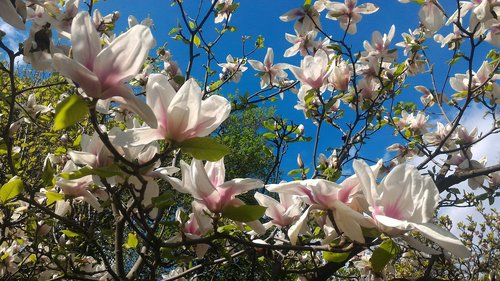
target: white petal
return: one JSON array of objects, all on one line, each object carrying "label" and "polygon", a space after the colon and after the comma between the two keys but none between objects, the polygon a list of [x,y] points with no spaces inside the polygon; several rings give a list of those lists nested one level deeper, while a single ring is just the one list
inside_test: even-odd
[{"label": "white petal", "polygon": [[53,55],[53,61],[54,69],[64,76],[70,79],[76,83],[82,88],[89,97],[100,98],[101,96],[101,86],[99,80],[96,75],[84,66],[76,61],[69,58],[62,54],[58,53]]},{"label": "white petal", "polygon": [[412,225],[417,229],[425,236],[439,245],[454,255],[460,258],[465,258],[470,257],[471,253],[463,244],[458,238],[448,231],[442,228],[431,223],[420,224],[414,223]]},{"label": "white petal", "polygon": [[91,22],[90,17],[88,13],[83,11],[76,15],[72,22],[71,29],[71,34],[72,48],[73,58],[87,68],[91,70],[94,68],[95,60],[97,56],[101,50],[100,39],[95,27]]},{"label": "white petal", "polygon": [[297,221],[297,222],[290,227],[287,233],[291,244],[294,245],[296,244],[298,237],[298,235],[302,232],[303,228],[308,224],[303,224],[307,222],[308,215],[312,207],[308,207],[305,211]]}]

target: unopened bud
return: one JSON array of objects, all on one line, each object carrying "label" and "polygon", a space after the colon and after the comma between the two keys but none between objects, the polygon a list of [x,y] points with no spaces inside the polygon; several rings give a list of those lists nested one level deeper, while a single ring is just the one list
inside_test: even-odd
[{"label": "unopened bud", "polygon": [[300,153],[299,153],[297,157],[297,162],[298,166],[300,169],[304,169],[304,164],[301,158]]},{"label": "unopened bud", "polygon": [[298,136],[302,136],[304,132],[304,126],[305,125],[301,124],[300,125],[299,124],[297,128],[298,132]]},{"label": "unopened bud", "polygon": [[60,138],[60,140],[62,144],[66,144],[67,143],[69,139],[68,140],[68,136],[67,134],[63,134]]}]

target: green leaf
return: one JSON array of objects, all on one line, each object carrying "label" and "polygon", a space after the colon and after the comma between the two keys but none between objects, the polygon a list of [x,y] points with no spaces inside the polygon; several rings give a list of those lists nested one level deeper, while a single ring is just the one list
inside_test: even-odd
[{"label": "green leaf", "polygon": [[200,46],[201,42],[200,38],[199,37],[195,35],[193,38],[193,43],[198,47]]},{"label": "green leaf", "polygon": [[133,232],[132,232],[128,234],[128,238],[127,241],[124,246],[128,249],[135,248],[138,246],[138,242],[137,235]]},{"label": "green leaf", "polygon": [[63,200],[65,197],[65,195],[61,193],[53,192],[49,191],[45,193],[47,200],[46,204],[49,205],[50,205],[56,201]]},{"label": "green leaf", "polygon": [[381,243],[379,247],[375,249],[370,260],[372,268],[377,273],[381,272],[388,263],[392,259],[398,254],[399,250],[398,245],[391,240],[392,239],[388,239]]},{"label": "green leaf", "polygon": [[64,129],[76,123],[85,117],[88,112],[88,105],[82,97],[78,95],[71,95],[65,99],[56,106],[56,110],[53,129],[58,130]]},{"label": "green leaf", "polygon": [[186,140],[180,144],[180,147],[183,152],[186,153],[199,160],[207,160],[213,162],[219,160],[230,152],[229,148],[225,145],[216,142],[208,137],[202,137],[198,138],[194,138]]},{"label": "green leaf", "polygon": [[12,199],[23,192],[24,190],[24,185],[21,179],[17,177],[14,177],[0,188],[0,201],[5,204],[8,200]]},{"label": "green leaf", "polygon": [[79,234],[70,230],[66,230],[68,229],[64,230],[59,231],[68,237],[78,237],[79,235]]},{"label": "green leaf", "polygon": [[323,252],[323,257],[326,261],[330,262],[334,262],[339,263],[345,261],[349,256],[350,252],[335,253],[333,252]]},{"label": "green leaf", "polygon": [[233,206],[229,206],[225,207],[222,211],[223,216],[232,220],[240,222],[248,222],[257,220],[263,216],[267,207],[256,205],[243,205],[238,207]]},{"label": "green leaf", "polygon": [[44,164],[42,173],[41,178],[44,185],[52,188],[54,185],[54,172],[55,172],[52,166],[52,164],[49,158],[46,158]]}]

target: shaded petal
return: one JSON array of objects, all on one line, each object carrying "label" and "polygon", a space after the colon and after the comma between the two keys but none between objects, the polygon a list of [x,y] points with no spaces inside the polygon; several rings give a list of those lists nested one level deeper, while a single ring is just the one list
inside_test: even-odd
[{"label": "shaded petal", "polygon": [[253,69],[261,72],[265,72],[264,64],[262,62],[255,60],[248,60],[247,62],[251,65]]},{"label": "shaded petal", "polygon": [[70,79],[76,83],[82,88],[89,97],[100,98],[101,96],[101,86],[99,80],[95,74],[81,64],[76,61],[71,59],[63,54],[58,53],[53,55],[53,61],[54,69],[64,76]]},{"label": "shaded petal", "polygon": [[2,18],[5,22],[18,29],[24,30],[25,29],[25,25],[18,13],[13,5],[10,0],[0,0],[0,18]]},{"label": "shaded petal", "polygon": [[73,162],[78,165],[87,165],[91,167],[96,167],[97,163],[96,155],[91,153],[79,151],[69,151],[68,154]]},{"label": "shaded petal", "polygon": [[416,239],[408,235],[403,235],[405,236],[400,237],[407,242],[409,246],[419,251],[432,255],[437,255],[441,254],[441,252],[434,249],[425,245]]},{"label": "shaded petal", "polygon": [[310,207],[306,209],[304,213],[301,216],[296,222],[296,223],[291,226],[288,231],[288,236],[292,245],[295,245],[297,241],[299,235],[307,224],[305,224],[307,220],[310,210],[311,212],[312,206],[310,206]]},{"label": "shaded petal", "polygon": [[138,114],[150,127],[155,128],[158,126],[157,119],[151,108],[137,97],[133,94],[132,90],[129,86],[125,85],[117,85],[109,88],[102,94],[103,98],[110,98],[114,101],[121,103],[122,107]]},{"label": "shaded petal", "polygon": [[207,136],[215,130],[229,115],[231,111],[231,106],[229,101],[221,96],[211,96],[202,102],[199,116],[198,121],[196,125],[193,129],[192,136],[202,137]]},{"label": "shaded petal", "polygon": [[138,74],[145,60],[150,49],[156,44],[149,28],[143,25],[136,25],[123,34],[118,37],[113,41],[97,55],[95,64],[93,69],[103,85],[103,88],[111,87],[128,80]]},{"label": "shaded petal", "polygon": [[167,76],[160,74],[153,74],[149,76],[148,81],[146,88],[146,103],[150,106],[156,117],[159,126],[166,128],[168,120],[167,119],[167,110],[173,98],[176,94],[174,89],[169,82]]},{"label": "shaded petal", "polygon": [[113,144],[120,146],[139,146],[148,144],[156,140],[164,139],[162,138],[164,137],[159,134],[157,129],[153,129],[147,127],[143,128],[138,128],[130,129],[124,132],[117,134],[116,138],[113,140]]},{"label": "shaded petal", "polygon": [[101,50],[100,39],[95,27],[91,21],[90,17],[88,13],[83,11],[78,13],[73,20],[71,27],[71,34],[72,48],[73,58],[87,68],[91,70],[94,68],[95,61],[97,56]]},{"label": "shaded petal", "polygon": [[460,240],[448,231],[442,228],[431,223],[427,223],[423,224],[411,223],[417,229],[425,236],[431,240],[435,242],[448,251],[454,255],[460,258],[465,258],[470,257],[471,253]]}]

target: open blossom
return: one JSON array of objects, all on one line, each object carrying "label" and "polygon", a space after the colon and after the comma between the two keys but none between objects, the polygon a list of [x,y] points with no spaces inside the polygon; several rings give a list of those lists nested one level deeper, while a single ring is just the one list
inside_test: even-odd
[{"label": "open blossom", "polygon": [[117,144],[124,145],[128,144],[134,146],[146,144],[155,140],[165,139],[177,142],[196,137],[203,137],[207,136],[215,130],[229,115],[231,109],[230,104],[224,97],[215,95],[203,100],[201,90],[194,79],[190,79],[184,83],[177,93],[175,91],[169,82],[167,76],[160,74],[150,75],[146,89],[146,102],[152,108],[155,117],[158,121],[158,128],[143,128],[131,129],[125,132],[123,136],[117,139]]},{"label": "open blossom", "polygon": [[240,59],[236,59],[234,58],[229,54],[226,58],[226,63],[217,64],[222,68],[222,73],[220,74],[220,78],[225,80],[226,79],[230,78],[233,82],[237,83],[240,81],[243,71],[244,73],[247,69],[246,65],[244,67],[245,62]]},{"label": "open blossom", "polygon": [[371,210],[372,216],[377,223],[380,230],[392,236],[396,236],[403,235],[405,232],[414,230],[418,231],[428,238],[456,256],[464,258],[470,256],[469,250],[454,235],[443,229],[431,223],[434,211],[438,205],[439,197],[439,191],[430,177],[421,175],[415,167],[403,164],[397,166],[384,178],[380,184],[377,184],[376,178],[369,166],[364,161],[356,160],[353,165],[355,172],[358,177]]},{"label": "open blossom", "polygon": [[343,92],[347,90],[353,73],[353,69],[352,65],[347,63],[347,62],[342,60],[337,64],[334,66],[328,79],[329,82],[334,86],[337,91]]},{"label": "open blossom", "polygon": [[303,6],[299,8],[292,9],[279,17],[282,22],[288,22],[297,19],[294,28],[298,33],[302,34],[311,31],[317,28],[315,27],[321,28],[320,14],[325,8],[325,0],[321,0],[319,1],[315,1],[313,5],[307,6]]},{"label": "open blossom", "polygon": [[373,227],[372,221],[348,206],[353,196],[357,190],[354,188],[346,188],[333,182],[321,179],[311,179],[270,185],[266,187],[270,191],[298,196],[304,202],[310,206],[293,226],[289,229],[288,233],[291,243],[295,245],[299,233],[307,219],[309,212],[315,209],[328,210],[332,210],[335,222],[339,229],[345,233],[351,239],[363,243],[365,241],[362,233],[361,226],[366,227]]},{"label": "open blossom", "polygon": [[260,84],[262,89],[268,86],[278,85],[280,79],[283,79],[287,77],[287,73],[283,70],[288,68],[288,64],[283,63],[275,64],[273,66],[274,53],[272,48],[268,48],[266,55],[264,59],[264,63],[254,60],[248,60],[248,63],[257,71],[259,71],[259,76],[261,77]]},{"label": "open blossom", "polygon": [[148,106],[135,97],[130,86],[123,84],[138,74],[150,49],[155,45],[155,41],[148,27],[141,25],[136,25],[115,39],[106,47],[102,48],[99,36],[87,12],[80,12],[74,19],[71,27],[72,59],[62,54],[54,54],[53,61],[55,69],[78,84],[83,90],[87,96],[100,99],[110,99],[119,103],[138,114],[152,127],[156,127],[156,120],[152,111]]},{"label": "open blossom", "polygon": [[338,20],[342,29],[347,31],[347,33],[351,34],[355,34],[357,31],[357,23],[361,21],[362,17],[362,14],[371,14],[378,11],[379,7],[371,3],[364,3],[358,6],[357,6],[357,0],[345,0],[344,3],[336,2],[326,2],[326,7],[329,11],[326,17],[329,19]]},{"label": "open blossom", "polygon": [[361,54],[364,60],[365,59],[372,57],[378,58],[388,62],[392,62],[396,59],[397,55],[396,50],[389,49],[390,44],[394,36],[395,32],[395,27],[396,26],[392,25],[389,31],[389,33],[382,36],[380,32],[378,31],[373,32],[372,36],[372,40],[371,45],[366,39],[363,44],[365,51]]},{"label": "open blossom", "polygon": [[286,33],[284,38],[289,42],[294,45],[286,50],[285,49],[284,57],[290,57],[295,55],[300,52],[300,55],[304,56],[308,55],[309,51],[312,50],[315,45],[315,39],[317,35],[317,31],[312,30],[304,34],[300,34],[294,35]]},{"label": "open blossom", "polygon": [[454,95],[455,100],[460,100],[464,98],[468,95],[473,93],[469,93],[469,82],[471,86],[471,91],[475,91],[479,87],[487,85],[491,85],[491,91],[485,91],[485,95],[496,102],[496,103],[500,103],[500,87],[497,82],[500,78],[500,75],[496,74],[493,74],[493,70],[490,64],[486,61],[484,61],[481,66],[477,73],[473,72],[472,75],[472,81],[469,81],[469,71],[465,74],[455,74],[455,76],[450,78],[450,84],[453,89],[458,93]]},{"label": "open blossom", "polygon": [[301,62],[301,67],[290,66],[290,70],[301,83],[306,85],[314,89],[322,89],[325,85],[332,69],[329,66],[329,59],[327,54],[322,50],[318,50],[314,56],[305,56]]},{"label": "open blossom", "polygon": [[[422,137],[425,143],[430,145],[435,146],[439,145],[442,141],[444,141],[452,129],[452,125],[451,124],[443,125],[442,123],[438,122],[437,123],[437,129],[435,132],[425,133]],[[445,147],[450,147],[450,145],[452,145],[451,139],[449,136],[447,140],[446,139]]]},{"label": "open blossom", "polygon": [[[279,202],[275,199],[271,197],[261,193],[255,193],[254,196],[258,203],[262,206],[266,207],[266,215],[271,218],[270,224],[276,225],[280,227],[284,227],[290,225],[294,222],[300,217],[301,213],[300,202],[294,195],[279,193]],[[269,226],[269,224],[265,224],[265,226]]]},{"label": "open blossom", "polygon": [[[443,12],[443,9],[437,0],[426,0],[421,6],[421,10],[420,8],[419,15],[420,21],[425,28],[432,34],[439,30],[444,24],[445,16]],[[399,2],[404,3],[409,3],[411,0],[399,0]]]},{"label": "open blossom", "polygon": [[215,23],[220,23],[224,21],[225,20],[229,21],[231,18],[232,12],[237,8],[237,4],[233,4],[233,0],[219,0],[216,7],[216,16],[214,20]]},{"label": "open blossom", "polygon": [[[207,162],[204,166],[202,161],[193,159],[190,165],[181,160],[182,181],[174,177],[168,178],[174,189],[180,192],[190,194],[199,203],[203,204],[207,210],[213,213],[221,213],[228,206],[238,207],[245,204],[235,196],[263,186],[263,182],[259,180],[247,178],[237,178],[229,181],[225,181],[225,168],[223,159],[216,162]],[[263,226],[258,220],[246,223],[258,233],[266,232]]]}]

